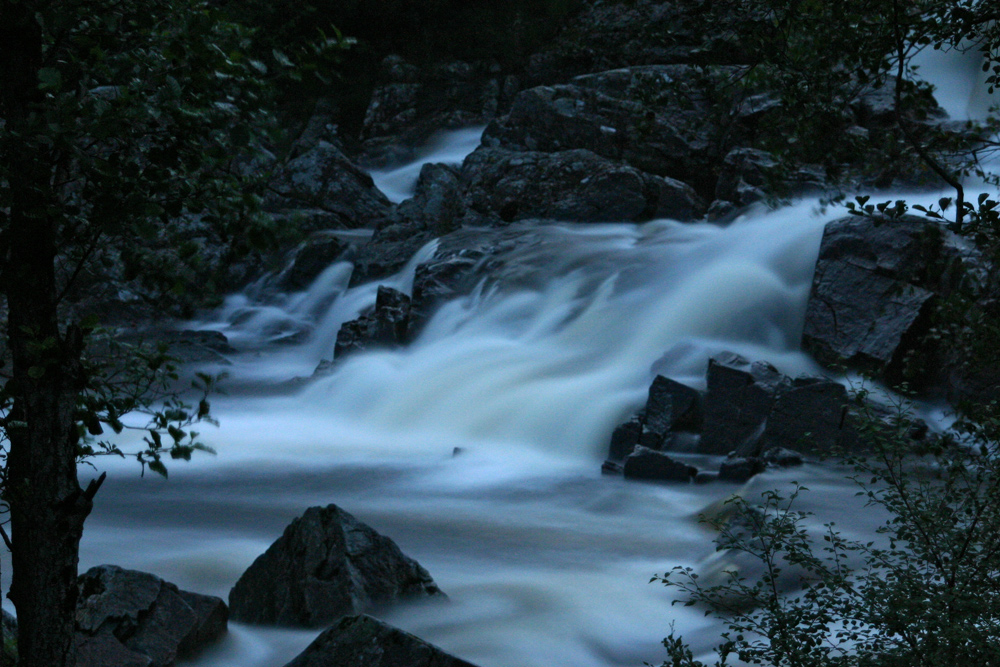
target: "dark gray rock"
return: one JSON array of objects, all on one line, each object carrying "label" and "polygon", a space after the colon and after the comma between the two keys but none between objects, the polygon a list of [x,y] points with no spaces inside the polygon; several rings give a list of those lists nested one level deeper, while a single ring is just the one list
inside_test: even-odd
[{"label": "dark gray rock", "polygon": [[826,228],[821,246],[806,315],[802,341],[804,348],[824,364],[845,366],[875,373],[893,384],[907,378],[904,372],[906,356],[924,345],[922,338],[929,328],[934,299],[929,271],[941,252],[941,236],[935,224],[914,218],[880,222],[867,218],[852,217],[831,222]]},{"label": "dark gray rock", "polygon": [[563,82],[571,76],[632,66],[684,62],[691,61],[691,50],[703,42],[700,35],[688,34],[681,19],[683,9],[661,0],[635,0],[628,2],[586,2],[579,14],[569,21],[562,31],[541,50],[530,58],[526,74],[532,85]]},{"label": "dark gray rock", "polygon": [[89,569],[79,580],[80,594],[76,615],[78,654],[77,664],[83,667],[105,667],[123,665],[149,667],[168,667],[180,659],[193,655],[226,633],[228,612],[225,604],[221,599],[180,590],[175,586],[151,574],[105,565]]},{"label": "dark gray rock", "polygon": [[328,267],[343,256],[353,245],[349,240],[330,232],[321,232],[315,234],[295,250],[292,261],[278,278],[278,286],[284,290],[294,291],[306,289]]},{"label": "dark gray rock", "polygon": [[727,201],[739,206],[746,206],[764,199],[767,191],[770,191],[770,181],[775,178],[774,173],[779,164],[772,155],[764,151],[750,148],[738,148],[729,152],[723,160],[715,192],[716,199]]},{"label": "dark gray rock", "polygon": [[692,185],[699,194],[711,196],[715,189],[715,173],[720,165],[720,157],[729,151],[719,141],[737,142],[747,133],[730,126],[726,132],[713,125],[712,107],[718,103],[707,91],[715,88],[719,78],[739,77],[743,70],[733,67],[715,67],[708,70],[684,65],[659,65],[606,71],[577,77],[567,84],[531,88],[520,93],[508,113],[487,126],[483,136],[483,146],[519,150],[551,152],[584,148],[612,160],[622,161],[644,172],[679,180]]},{"label": "dark gray rock", "polygon": [[756,457],[730,457],[720,464],[718,475],[718,480],[739,483],[746,482],[754,476],[762,472],[766,469],[766,464],[763,459]]},{"label": "dark gray rock", "polygon": [[769,466],[784,468],[785,467],[794,467],[802,465],[804,461],[803,456],[798,452],[780,447],[773,447],[763,452],[762,457],[765,463]]},{"label": "dark gray rock", "polygon": [[651,481],[666,481],[689,482],[697,475],[698,471],[695,467],[674,460],[664,453],[641,446],[637,446],[630,455],[625,458],[623,468],[623,473],[626,478]]},{"label": "dark gray rock", "polygon": [[646,406],[613,431],[609,451],[609,459],[619,461],[628,456],[637,444],[655,450],[669,449],[677,432],[698,432],[701,427],[701,396],[696,390],[658,374],[650,385]]},{"label": "dark gray rock", "polygon": [[453,656],[411,634],[405,632],[367,615],[344,617],[333,626],[325,631],[297,657],[284,667],[474,667],[474,665]]},{"label": "dark gray rock", "polygon": [[354,320],[344,323],[338,333],[335,345],[334,358],[341,359],[345,354],[374,347],[394,347],[404,344],[408,340],[407,335],[410,317],[410,298],[397,290],[379,285],[373,311]]},{"label": "dark gray rock", "polygon": [[708,389],[704,401],[704,426],[698,452],[719,455],[732,454],[739,457],[756,458],[771,448],[789,448],[823,455],[857,450],[862,445],[856,427],[856,419],[849,409],[846,389],[838,383],[823,378],[811,377],[789,378],[764,362],[751,363],[737,355],[727,354],[710,359],[707,376]]},{"label": "dark gray rock", "polygon": [[707,375],[707,391],[704,401],[704,426],[698,451],[709,454],[724,455],[757,442],[762,436],[776,397],[776,384],[782,383],[782,378],[778,372],[766,364],[759,362],[752,364],[737,355],[725,354],[709,360]]},{"label": "dark gray rock", "polygon": [[643,431],[643,422],[641,413],[632,416],[629,420],[616,427],[612,434],[608,457],[612,461],[620,461],[629,456],[640,441]]},{"label": "dark gray rock", "polygon": [[445,62],[422,68],[411,66],[397,56],[388,56],[382,65],[381,82],[373,91],[361,131],[363,163],[380,166],[408,161],[415,157],[415,149],[424,144],[441,130],[458,129],[485,124],[495,117],[499,109],[507,107],[520,86],[515,78],[503,75],[498,68],[487,63]]},{"label": "dark gray rock", "polygon": [[662,217],[689,220],[700,216],[705,209],[692,188],[676,180],[658,177],[582,149],[550,152],[493,149],[478,149],[466,159],[462,169],[462,180],[466,187],[466,200],[472,210],[485,215],[492,214],[505,222],[533,218],[580,222],[639,221]]},{"label": "dark gray rock", "polygon": [[644,436],[648,433],[658,440],[661,447],[670,432],[679,431],[699,432],[702,426],[701,397],[699,391],[663,376],[657,375],[651,384],[645,409]]},{"label": "dark gray rock", "polygon": [[317,145],[286,163],[278,169],[269,186],[270,191],[265,200],[266,209],[272,211],[295,209],[319,209],[331,215],[330,226],[347,229],[371,227],[390,213],[391,203],[375,186],[371,176],[348,159],[339,148],[330,142],[320,141]]},{"label": "dark gray rock", "polygon": [[246,623],[298,627],[320,627],[346,614],[353,614],[402,600],[443,595],[426,570],[415,561],[404,555],[395,543],[334,505],[311,508],[287,527],[281,537],[245,571],[231,591],[229,598],[233,618]]}]

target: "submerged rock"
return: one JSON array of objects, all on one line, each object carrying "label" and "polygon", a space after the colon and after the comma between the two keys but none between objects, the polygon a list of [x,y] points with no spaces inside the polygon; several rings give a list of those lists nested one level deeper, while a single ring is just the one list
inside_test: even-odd
[{"label": "submerged rock", "polygon": [[666,481],[689,482],[698,474],[697,468],[678,461],[661,452],[655,451],[641,445],[635,447],[631,454],[624,459],[623,472],[625,478],[652,481]]},{"label": "submerged rock", "polygon": [[89,570],[79,578],[80,593],[76,615],[76,627],[79,667],[170,667],[179,659],[192,656],[226,633],[228,610],[221,599],[180,590],[175,586],[151,574],[104,564]]},{"label": "submerged rock", "polygon": [[312,507],[287,527],[281,537],[244,572],[229,595],[232,617],[242,622],[293,627],[319,627],[347,614],[354,614],[405,599],[444,596],[428,572],[414,560],[406,556],[391,539],[382,535],[335,505]]},{"label": "submerged rock", "polygon": [[333,626],[325,631],[297,657],[284,667],[476,667],[470,663],[450,655],[417,637],[366,615],[344,617]]}]

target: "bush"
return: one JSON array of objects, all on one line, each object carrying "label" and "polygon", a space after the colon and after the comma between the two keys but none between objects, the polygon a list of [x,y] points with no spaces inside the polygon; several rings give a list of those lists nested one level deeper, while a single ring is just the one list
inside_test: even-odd
[{"label": "bush", "polygon": [[[1000,482],[997,443],[983,440],[979,431],[939,439],[915,452],[906,434],[913,425],[902,410],[891,425],[869,415],[867,432],[874,454],[853,461],[853,477],[868,505],[889,515],[872,542],[846,540],[831,522],[819,538],[808,533],[805,524],[806,514],[795,510],[796,499],[807,489],[796,483],[789,492],[768,491],[759,505],[738,497],[730,500],[731,518],[718,526],[717,549],[748,555],[763,565],[763,575],[749,579],[730,572],[722,583],[709,586],[691,568],[676,568],[657,580],[684,593],[681,604],[702,606],[728,628],[716,650],[720,667],[733,656],[751,664],[796,667],[940,667],[944,665],[1000,665]],[[680,636],[673,632],[664,641],[669,657],[663,667],[703,667]],[[782,593],[792,581],[794,593]]]}]

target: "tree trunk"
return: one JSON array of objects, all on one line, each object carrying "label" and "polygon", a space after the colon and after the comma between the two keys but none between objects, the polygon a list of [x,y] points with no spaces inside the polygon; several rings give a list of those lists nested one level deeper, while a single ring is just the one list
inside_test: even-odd
[{"label": "tree trunk", "polygon": [[9,130],[0,156],[9,166],[11,199],[4,226],[2,288],[7,297],[9,346],[12,358],[12,375],[8,386],[14,402],[5,424],[10,446],[5,494],[10,509],[13,574],[9,596],[17,610],[19,667],[71,667],[75,665],[74,621],[77,592],[78,546],[96,485],[85,492],[79,487],[76,468],[78,433],[74,412],[77,398],[85,383],[81,366],[82,334],[72,327],[62,336],[58,323],[55,267],[58,200],[50,187],[51,163],[48,150],[33,140],[31,112],[38,109],[44,100],[38,86],[38,72],[42,64],[42,34],[30,1],[0,0],[0,112]]}]

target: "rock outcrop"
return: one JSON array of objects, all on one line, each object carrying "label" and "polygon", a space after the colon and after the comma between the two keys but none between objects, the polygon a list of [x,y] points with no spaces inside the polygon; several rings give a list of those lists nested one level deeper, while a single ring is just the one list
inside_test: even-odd
[{"label": "rock outcrop", "polygon": [[395,543],[335,505],[312,507],[287,527],[281,537],[244,572],[231,591],[229,596],[232,619],[247,623],[297,627],[321,627],[344,615],[355,614],[402,600],[443,595],[426,570],[402,552]]},{"label": "rock outcrop", "polygon": [[538,218],[573,222],[633,222],[663,217],[689,221],[704,214],[704,205],[691,187],[674,179],[658,177],[582,149],[551,152],[480,149],[467,158],[461,171],[467,190],[466,198],[471,208],[478,213],[495,216],[505,222],[533,218]]},{"label": "rock outcrop", "polygon": [[879,221],[874,219],[853,217],[832,222],[826,228],[821,246],[806,315],[802,341],[803,347],[822,363],[872,372],[892,383],[914,378],[907,368],[907,357],[927,345],[921,338],[928,332],[935,295],[935,269],[942,247],[941,235],[936,225],[917,218]]},{"label": "rock outcrop", "polygon": [[151,574],[104,565],[89,570],[79,578],[80,593],[76,615],[76,628],[78,651],[77,664],[81,667],[171,667],[179,659],[190,657],[226,633],[228,611],[222,599],[181,590]]},{"label": "rock outcrop", "polygon": [[391,203],[375,186],[371,176],[349,160],[339,147],[329,141],[319,141],[315,146],[287,162],[279,168],[269,184],[269,193],[265,200],[265,209],[278,213],[290,210],[314,210],[322,212],[326,218],[320,225],[324,228],[352,229],[372,226],[389,214]]},{"label": "rock outcrop", "polygon": [[410,321],[410,298],[397,290],[384,286],[378,286],[376,301],[373,311],[343,324],[338,332],[334,353],[334,359],[339,360],[346,354],[375,347],[396,347],[406,343]]},{"label": "rock outcrop", "polygon": [[297,657],[284,667],[476,667],[470,663],[453,656],[411,634],[405,632],[367,615],[344,617],[324,632]]}]

